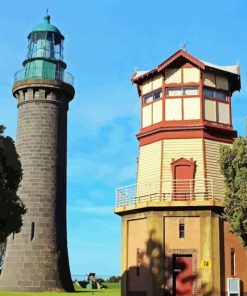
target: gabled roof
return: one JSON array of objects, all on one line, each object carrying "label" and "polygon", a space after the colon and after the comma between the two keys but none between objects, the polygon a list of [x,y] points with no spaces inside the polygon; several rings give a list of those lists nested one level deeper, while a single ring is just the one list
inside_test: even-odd
[{"label": "gabled roof", "polygon": [[179,67],[178,65],[184,64],[184,63],[188,62],[203,70],[207,70],[212,73],[214,72],[223,75],[229,76],[234,79],[234,90],[240,90],[240,78],[239,80],[240,72],[240,65],[224,66],[220,66],[212,64],[196,58],[191,55],[184,50],[180,49],[171,56],[166,60],[156,67],[155,69],[147,71],[135,71],[131,78],[132,83],[140,83],[151,78],[164,71],[164,69],[168,68],[172,66]]},{"label": "gabled roof", "polygon": [[171,64],[178,60],[178,59],[182,60],[180,59],[186,60],[197,66],[202,69],[206,68],[205,67],[204,63],[186,52],[183,50],[181,49],[175,53],[161,64],[157,67],[157,68],[159,72],[166,68]]}]

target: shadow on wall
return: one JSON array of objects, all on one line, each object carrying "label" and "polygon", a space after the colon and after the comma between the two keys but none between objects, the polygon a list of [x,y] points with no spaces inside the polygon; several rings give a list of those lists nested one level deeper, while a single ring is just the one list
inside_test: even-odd
[{"label": "shadow on wall", "polygon": [[199,272],[192,274],[192,266],[188,260],[182,260],[190,257],[190,255],[173,254],[172,256],[166,255],[163,247],[161,243],[153,238],[155,230],[149,232],[149,237],[146,243],[146,250],[136,250],[136,266],[130,266],[122,275],[122,283],[121,287],[122,291],[121,295],[128,296],[190,296],[195,295],[212,296],[212,290],[208,291],[208,287],[207,283],[198,284],[200,281],[200,276]]}]

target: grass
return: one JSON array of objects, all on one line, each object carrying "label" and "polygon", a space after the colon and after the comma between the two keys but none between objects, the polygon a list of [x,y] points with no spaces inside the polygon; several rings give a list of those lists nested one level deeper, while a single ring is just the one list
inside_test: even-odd
[{"label": "grass", "polygon": [[85,294],[85,296],[90,296],[92,295],[99,296],[103,295],[108,296],[120,296],[120,284],[116,283],[103,283],[108,286],[108,289],[97,290],[81,289],[76,288],[76,292],[72,293],[56,292],[0,292],[0,296],[40,296],[38,295],[45,296],[52,296],[56,295],[61,296],[80,296],[81,294]]}]

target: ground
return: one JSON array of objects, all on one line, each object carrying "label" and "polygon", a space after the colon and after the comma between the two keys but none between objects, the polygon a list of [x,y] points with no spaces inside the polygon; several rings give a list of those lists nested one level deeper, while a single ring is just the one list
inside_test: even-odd
[{"label": "ground", "polygon": [[78,289],[77,288],[75,293],[68,293],[48,292],[37,293],[27,292],[0,292],[0,296],[40,296],[38,295],[47,296],[56,296],[54,295],[63,296],[77,296],[81,295],[78,293],[86,293],[86,295],[91,296],[89,295],[94,295],[98,296],[102,295],[113,296],[120,296],[120,284],[110,283],[103,283],[108,286],[108,289],[97,290],[79,289],[81,290]]}]

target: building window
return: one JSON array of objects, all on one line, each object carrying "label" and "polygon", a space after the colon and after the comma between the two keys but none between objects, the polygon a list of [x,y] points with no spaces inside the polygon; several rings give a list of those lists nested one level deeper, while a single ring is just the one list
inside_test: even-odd
[{"label": "building window", "polygon": [[185,224],[183,223],[179,223],[179,238],[181,239],[185,237]]},{"label": "building window", "polygon": [[227,101],[228,97],[227,92],[225,91],[213,89],[205,87],[203,90],[203,93],[204,97],[209,98],[217,99],[220,100]]},{"label": "building window", "polygon": [[35,234],[35,222],[32,222],[31,225],[31,242],[34,238]]},{"label": "building window", "polygon": [[231,276],[234,276],[235,274],[235,251],[232,247],[230,253],[230,259],[231,263],[230,261],[231,265]]},{"label": "building window", "polygon": [[170,87],[166,88],[166,96],[190,96],[199,95],[199,90],[197,86],[195,87]]},{"label": "building window", "polygon": [[140,250],[138,247],[136,250],[136,251],[137,266],[136,267],[136,276],[140,276]]},{"label": "building window", "polygon": [[146,104],[154,101],[161,98],[162,96],[162,90],[160,89],[161,90],[157,90],[149,94],[143,96],[143,100],[144,104]]}]

